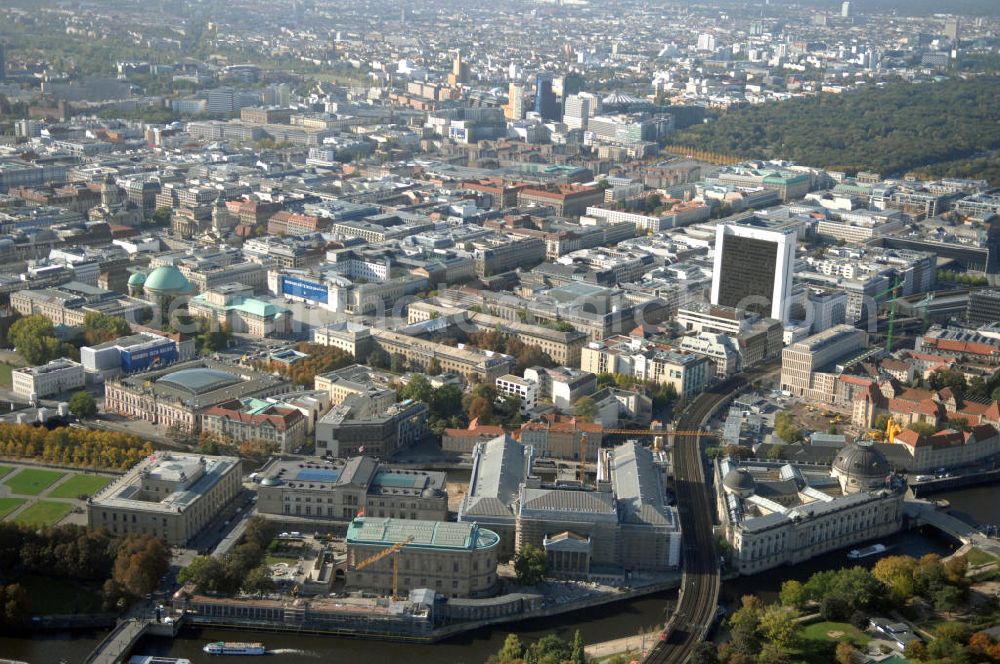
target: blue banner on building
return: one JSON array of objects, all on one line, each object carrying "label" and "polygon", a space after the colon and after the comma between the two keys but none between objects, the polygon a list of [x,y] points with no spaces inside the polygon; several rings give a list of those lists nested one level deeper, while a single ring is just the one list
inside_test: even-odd
[{"label": "blue banner on building", "polygon": [[305,280],[298,278],[285,276],[282,280],[282,293],[289,296],[303,298],[315,302],[328,303],[328,290],[326,286],[322,284]]},{"label": "blue banner on building", "polygon": [[169,340],[164,343],[150,348],[144,348],[134,351],[123,349],[121,353],[121,367],[124,373],[130,373],[158,368],[176,361],[178,357],[177,346]]}]

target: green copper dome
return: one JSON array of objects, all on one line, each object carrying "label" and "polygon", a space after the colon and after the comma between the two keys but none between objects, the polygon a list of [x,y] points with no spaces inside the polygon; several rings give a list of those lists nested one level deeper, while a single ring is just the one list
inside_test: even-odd
[{"label": "green copper dome", "polygon": [[128,280],[128,286],[142,286],[146,280],[146,276],[141,272],[136,272],[131,275]]},{"label": "green copper dome", "polygon": [[186,293],[192,290],[192,286],[179,270],[178,268],[172,265],[157,267],[146,277],[144,285],[145,290],[156,293],[169,294],[177,294]]}]

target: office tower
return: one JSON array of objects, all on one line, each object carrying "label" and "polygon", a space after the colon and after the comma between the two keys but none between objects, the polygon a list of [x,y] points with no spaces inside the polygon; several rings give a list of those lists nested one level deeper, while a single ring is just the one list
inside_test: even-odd
[{"label": "office tower", "polygon": [[712,304],[734,307],[787,322],[796,244],[796,231],[791,228],[772,229],[735,223],[717,225],[711,300]]},{"label": "office tower", "polygon": [[585,93],[579,94],[571,94],[566,99],[564,116],[563,120],[569,129],[587,129],[589,120],[592,100],[592,95]]},{"label": "office tower", "polygon": [[547,72],[539,72],[536,76],[536,87],[534,111],[540,115],[543,120],[559,120],[560,116],[558,103],[552,87],[552,75]]},{"label": "office tower", "polygon": [[844,18],[851,18],[852,14],[851,2],[849,0],[845,0],[841,6],[841,16]]},{"label": "office tower", "polygon": [[4,42],[0,41],[0,83],[5,81],[6,62],[5,64],[6,46]]},{"label": "office tower", "polygon": [[579,93],[584,90],[585,82],[584,78],[580,73],[572,72],[567,74],[563,77],[562,90],[563,99],[564,98],[570,95]]},{"label": "office tower", "polygon": [[698,36],[697,45],[697,50],[702,51],[714,51],[716,48],[716,40],[714,36],[710,34],[704,33]]},{"label": "office tower", "polygon": [[508,103],[504,109],[505,116],[508,120],[515,121],[523,119],[524,115],[524,88],[523,84],[513,82],[509,84],[508,93]]},{"label": "office tower", "polygon": [[449,85],[464,84],[469,80],[469,68],[468,64],[464,62],[460,51],[456,51],[452,66],[452,71],[448,78]]},{"label": "office tower", "polygon": [[970,293],[967,308],[967,320],[970,325],[980,326],[1000,322],[1000,290],[990,289],[986,290],[974,291]]},{"label": "office tower", "polygon": [[957,43],[959,40],[959,21],[958,17],[950,17],[946,19],[944,33],[946,37],[953,42]]}]

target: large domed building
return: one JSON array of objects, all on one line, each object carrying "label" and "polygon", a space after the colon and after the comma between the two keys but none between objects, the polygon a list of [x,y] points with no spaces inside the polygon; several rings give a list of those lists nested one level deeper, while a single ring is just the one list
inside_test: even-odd
[{"label": "large domed building", "polygon": [[260,399],[287,390],[288,385],[279,377],[241,367],[201,360],[195,360],[158,368],[144,372],[130,374],[105,383],[105,409],[130,418],[147,421],[165,428],[175,427],[196,434],[201,430],[202,416],[207,410],[221,403],[253,397]]},{"label": "large domed building", "polygon": [[735,467],[726,473],[723,479],[723,489],[728,494],[735,495],[743,500],[753,494],[756,487],[756,483],[751,472],[747,468]]},{"label": "large domed building", "polygon": [[796,564],[831,551],[840,550],[895,533],[902,527],[905,485],[894,478],[885,457],[870,445],[856,443],[839,450],[831,467],[757,459],[751,461],[727,457],[717,461],[714,474],[716,504],[723,532],[730,546],[729,561],[732,569],[744,574],[756,574],[781,565]]},{"label": "large domed building", "polygon": [[844,494],[876,490],[885,488],[892,470],[887,460],[870,442],[862,441],[846,446],[838,452],[833,462],[831,473],[838,481]]},{"label": "large domed building", "polygon": [[195,289],[175,265],[166,265],[155,268],[145,279],[144,288],[146,294],[159,297],[166,296],[173,296],[190,294]]},{"label": "large domed building", "polygon": [[128,278],[128,291],[131,296],[136,297],[140,297],[143,293],[144,285],[146,277],[144,273],[140,272],[135,272]]},{"label": "large domed building", "polygon": [[154,269],[147,275],[141,272],[133,273],[128,282],[128,288],[131,295],[135,297],[140,297],[160,306],[169,306],[170,301],[179,296],[184,296],[193,294],[195,290],[193,286],[175,265],[164,265]]}]

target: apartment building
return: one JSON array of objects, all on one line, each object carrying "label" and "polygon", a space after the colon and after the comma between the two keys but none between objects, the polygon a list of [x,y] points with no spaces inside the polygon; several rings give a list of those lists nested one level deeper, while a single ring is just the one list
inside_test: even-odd
[{"label": "apartment building", "polygon": [[715,374],[715,367],[707,357],[679,352],[670,346],[633,337],[615,336],[600,342],[592,342],[581,352],[581,369],[595,374],[608,373],[618,373],[661,384],[672,384],[679,397],[689,399],[704,391]]},{"label": "apartment building", "polygon": [[818,402],[829,403],[834,399],[835,383],[843,368],[860,360],[867,353],[867,333],[849,325],[838,325],[786,347],[782,352],[781,388],[795,396]]}]

